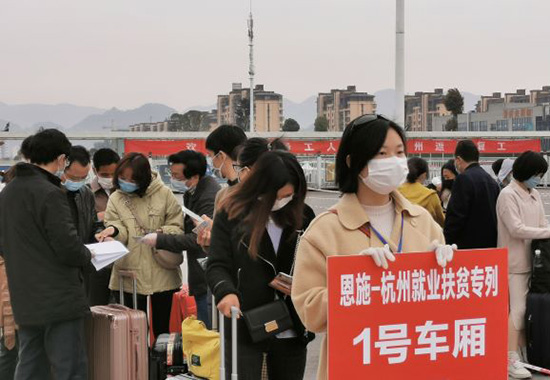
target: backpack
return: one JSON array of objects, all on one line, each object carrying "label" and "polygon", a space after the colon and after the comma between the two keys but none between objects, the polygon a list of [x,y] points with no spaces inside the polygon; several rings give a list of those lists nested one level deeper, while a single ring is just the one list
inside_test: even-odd
[{"label": "backpack", "polygon": [[[538,239],[532,241],[531,247],[532,263],[532,269],[530,281],[529,290],[532,293],[550,293],[550,239]],[[537,251],[540,251],[540,255],[537,255]]]}]

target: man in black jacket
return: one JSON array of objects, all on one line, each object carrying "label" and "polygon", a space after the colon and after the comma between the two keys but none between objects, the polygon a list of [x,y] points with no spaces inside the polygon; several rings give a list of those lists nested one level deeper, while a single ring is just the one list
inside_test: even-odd
[{"label": "man in black jacket", "polygon": [[[206,157],[197,151],[185,150],[170,156],[168,160],[172,176],[171,183],[173,188],[178,191],[184,193],[184,205],[199,216],[205,215],[212,219],[214,211],[214,204],[217,192],[221,189],[215,178],[206,175]],[[210,318],[208,306],[207,286],[204,271],[199,263],[198,259],[207,257],[197,241],[197,235],[193,232],[195,225],[192,218],[186,215],[184,219],[184,234],[177,235],[161,234],[150,234],[144,237],[144,243],[157,248],[174,252],[186,251],[188,260],[188,278],[190,294],[194,296],[197,306],[197,317],[210,328]]]},{"label": "man in black jacket", "polygon": [[497,246],[497,227],[496,204],[499,193],[499,186],[483,168],[478,164],[479,152],[475,144],[470,140],[463,140],[458,143],[455,153],[455,165],[460,174],[454,181],[451,199],[448,205],[444,229],[446,244],[455,244],[461,249],[493,248]]},{"label": "man in black jacket", "polygon": [[38,133],[33,137],[29,152],[31,164],[23,163],[17,164],[14,178],[0,194],[0,250],[5,260],[14,316],[19,327],[20,353],[15,379],[40,379],[49,377],[49,368],[54,379],[87,379],[87,362],[84,337],[84,318],[89,312],[83,285],[82,268],[90,264],[91,253],[82,243],[73,222],[65,193],[61,188],[61,182],[58,176],[63,172],[71,146],[64,134],[56,130],[48,129]]},{"label": "man in black jacket", "polygon": [[[98,219],[97,215],[94,195],[91,189],[86,185],[86,181],[91,168],[91,162],[89,152],[82,146],[73,146],[67,159],[67,166],[62,177],[63,185],[67,191],[67,197],[71,211],[72,216],[79,236],[84,244],[96,243],[95,235],[103,230],[103,225]],[[84,278],[86,292],[90,306],[101,305],[108,305],[111,293],[107,283],[103,280],[106,272],[110,273],[110,268],[105,268],[98,272],[91,264],[85,269]]]}]

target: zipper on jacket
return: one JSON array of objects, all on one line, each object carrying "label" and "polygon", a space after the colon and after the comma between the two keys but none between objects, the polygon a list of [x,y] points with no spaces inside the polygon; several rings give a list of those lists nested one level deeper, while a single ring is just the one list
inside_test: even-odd
[{"label": "zipper on jacket", "polygon": [[242,268],[239,268],[237,274],[237,290],[241,289],[240,288],[240,275]]},{"label": "zipper on jacket", "polygon": [[227,281],[226,280],[222,280],[218,282],[214,287],[212,291],[212,293],[215,293],[217,288],[223,283]]}]

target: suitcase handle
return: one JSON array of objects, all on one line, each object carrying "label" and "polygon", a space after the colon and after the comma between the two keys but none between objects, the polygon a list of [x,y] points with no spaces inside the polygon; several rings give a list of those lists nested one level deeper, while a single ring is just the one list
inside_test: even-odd
[{"label": "suitcase handle", "polygon": [[124,270],[119,270],[118,273],[119,277],[120,299],[120,304],[124,305],[124,289],[123,291],[124,278],[130,278],[132,279],[133,287],[133,308],[137,310],[137,275],[134,271]]},{"label": "suitcase handle", "polygon": [[[231,307],[232,350],[232,363],[231,380],[238,380],[238,376],[237,359],[238,355],[237,346],[237,317],[241,313],[239,309],[235,307]],[[225,379],[225,330],[224,315],[219,311],[219,324],[221,341],[220,344],[220,351],[221,355],[220,364],[220,379]]]}]

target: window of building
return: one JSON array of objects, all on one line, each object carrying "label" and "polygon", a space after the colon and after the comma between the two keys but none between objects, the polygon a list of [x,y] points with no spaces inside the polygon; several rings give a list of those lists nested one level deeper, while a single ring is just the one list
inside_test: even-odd
[{"label": "window of building", "polygon": [[488,129],[488,122],[486,121],[480,121],[479,124],[479,131],[487,131]]}]

